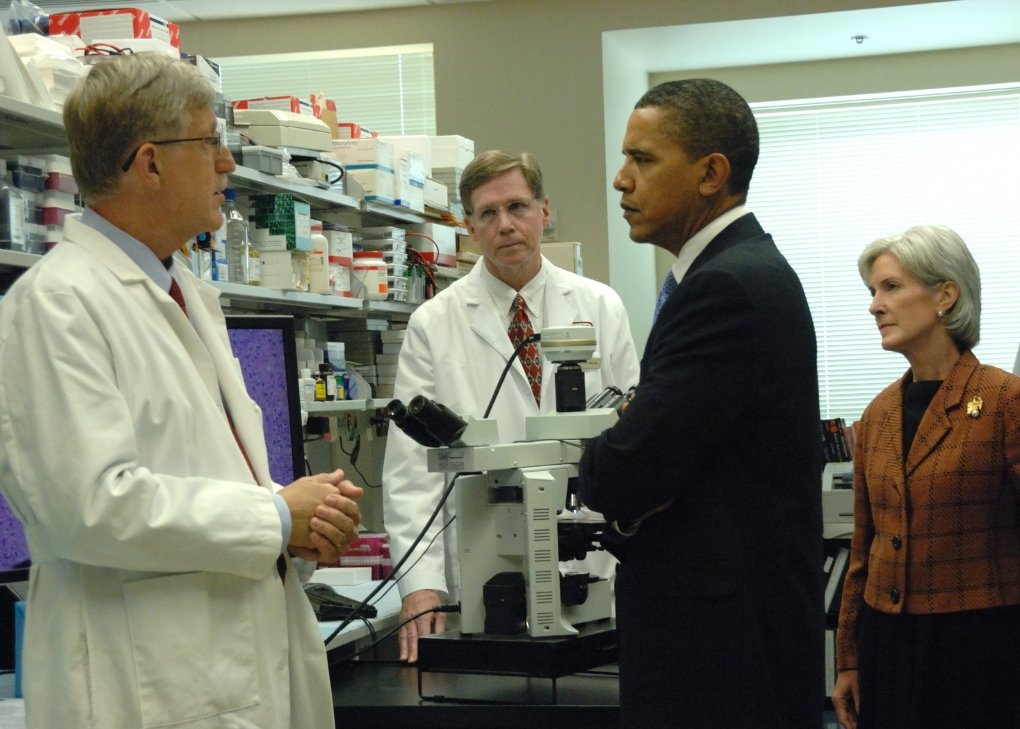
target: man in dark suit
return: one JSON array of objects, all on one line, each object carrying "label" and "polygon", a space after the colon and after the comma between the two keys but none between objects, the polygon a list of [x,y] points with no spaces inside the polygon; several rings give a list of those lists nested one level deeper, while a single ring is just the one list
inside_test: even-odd
[{"label": "man in dark suit", "polygon": [[734,90],[716,81],[700,79],[664,83],[645,93],[630,116],[623,144],[624,162],[614,181],[633,241],[654,243],[678,256],[663,291],[641,364],[640,384],[617,425],[588,443],[580,466],[582,499],[609,519],[620,540],[613,550],[620,560],[616,589],[620,650],[621,716],[625,727],[754,727],[758,729],[819,729],[824,695],[819,413],[814,328],[799,278],[744,204],[758,152],[757,126],[747,103]]}]

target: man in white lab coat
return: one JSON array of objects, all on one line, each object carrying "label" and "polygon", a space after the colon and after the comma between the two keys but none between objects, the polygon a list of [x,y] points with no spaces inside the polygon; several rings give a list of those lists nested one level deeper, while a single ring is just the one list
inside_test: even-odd
[{"label": "man in white lab coat", "polygon": [[123,56],[97,63],[63,108],[74,174],[89,208],[66,221],[65,240],[15,282],[0,306],[0,489],[24,524],[33,562],[27,607],[23,683],[29,729],[160,727],[199,729],[320,729],[335,725],[322,637],[300,581],[302,558],[331,562],[357,531],[359,490],[337,472],[308,477],[282,488],[271,481],[259,407],[248,395],[229,345],[217,291],[172,263],[173,253],[199,232],[219,228],[226,177],[235,167],[219,138],[210,87],[194,67],[162,55]]},{"label": "man in white lab coat", "polygon": [[[469,232],[484,254],[468,274],[422,306],[410,317],[401,349],[394,396],[406,403],[417,394],[435,400],[462,416],[482,417],[506,362],[515,350],[507,331],[515,314],[515,299],[520,296],[534,333],[545,327],[590,321],[595,327],[597,346],[592,367],[585,369],[586,392],[589,397],[613,385],[625,390],[637,384],[639,365],[625,310],[618,295],[608,286],[553,266],[541,255],[540,242],[551,215],[538,164],[532,155],[492,151],[477,156],[464,171],[460,188]],[[425,449],[391,426],[384,460],[383,491],[385,522],[394,564],[407,553],[440,500],[447,477],[427,471]],[[400,579],[403,620],[458,597],[458,576],[455,525],[438,534],[455,514],[453,495],[406,564],[415,566]],[[540,377],[528,377],[521,361],[515,362],[489,414],[498,421],[501,438],[506,442],[523,439],[525,416],[556,412],[553,366],[542,359]],[[445,614],[429,613],[400,629],[400,659],[417,661],[417,636],[445,630]]]}]

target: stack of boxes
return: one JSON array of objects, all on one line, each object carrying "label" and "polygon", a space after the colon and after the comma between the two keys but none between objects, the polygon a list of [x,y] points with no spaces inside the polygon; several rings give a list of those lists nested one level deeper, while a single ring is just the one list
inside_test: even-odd
[{"label": "stack of boxes", "polygon": [[393,398],[394,394],[394,389],[399,353],[406,330],[402,329],[394,329],[381,332],[382,351],[375,356],[377,384],[377,397]]},{"label": "stack of boxes", "polygon": [[253,210],[254,227],[251,231],[252,241],[258,249],[262,265],[261,276],[261,286],[287,290],[309,291],[310,276],[308,255],[311,251],[311,221],[309,204],[296,199],[289,192],[279,194],[253,195],[250,199]]},{"label": "stack of boxes", "polygon": [[89,44],[103,44],[119,48],[129,48],[134,52],[158,52],[176,58],[180,58],[180,30],[178,25],[136,8],[118,8],[49,14],[49,32],[51,36],[64,34],[77,35]]},{"label": "stack of boxes", "polygon": [[392,570],[388,539],[386,534],[367,533],[362,533],[355,539],[350,542],[339,560],[339,567],[369,567],[372,572],[372,580],[379,580],[388,577]]},{"label": "stack of boxes", "polygon": [[394,166],[393,145],[379,138],[333,139],[333,153],[344,166],[346,175],[354,180],[362,187],[364,200],[394,205],[396,198],[396,182]]},{"label": "stack of boxes", "polygon": [[475,156],[474,144],[473,140],[457,135],[431,136],[432,178],[446,186],[449,198],[449,211],[460,220],[464,217],[464,207],[459,195],[459,188],[464,169]]},{"label": "stack of boxes", "polygon": [[[330,329],[329,340],[343,343],[347,367],[355,371],[368,382],[372,388],[374,398],[393,398],[399,351],[405,334],[405,329],[391,329],[388,320],[369,318],[356,324],[353,320],[338,322]],[[353,326],[365,327],[353,329],[346,328]]]},{"label": "stack of boxes", "polygon": [[353,235],[349,228],[343,224],[324,221],[323,228],[323,233],[327,239],[328,245],[329,285],[331,295],[345,297],[352,297],[352,291],[351,270],[353,262]]},{"label": "stack of boxes", "polygon": [[387,281],[388,299],[395,301],[408,302],[408,279],[406,231],[401,228],[389,226],[363,228],[361,246],[362,250],[382,252],[387,268]]},{"label": "stack of boxes", "polygon": [[71,173],[69,158],[60,155],[22,156],[0,161],[0,248],[36,254],[43,254],[61,240],[66,215],[81,210],[76,197],[78,189]]}]

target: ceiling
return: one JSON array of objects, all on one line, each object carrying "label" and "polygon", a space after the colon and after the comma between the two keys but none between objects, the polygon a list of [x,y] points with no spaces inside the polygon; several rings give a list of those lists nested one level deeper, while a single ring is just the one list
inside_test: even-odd
[{"label": "ceiling", "polygon": [[[182,22],[236,18],[374,10],[418,6],[459,4],[469,2],[485,2],[491,0],[214,0],[29,0],[46,13],[65,12],[101,8],[137,8],[169,21]],[[0,0],[0,12],[11,7],[11,0]]]},{"label": "ceiling", "polygon": [[[735,21],[613,31],[605,33],[631,58],[650,72],[695,68],[701,69],[900,53],[1020,42],[1020,0],[957,0],[934,2],[929,1],[913,5]],[[183,22],[233,18],[360,11],[498,1],[492,0],[73,0],[30,0],[47,13],[95,8],[137,7],[170,21]],[[0,13],[9,8],[12,0],[0,0]],[[863,35],[862,43],[853,39]]]},{"label": "ceiling", "polygon": [[1020,42],[1020,0],[955,0],[893,7],[737,21],[615,31],[607,33],[634,62],[650,72],[798,62],[836,58],[916,52]]}]

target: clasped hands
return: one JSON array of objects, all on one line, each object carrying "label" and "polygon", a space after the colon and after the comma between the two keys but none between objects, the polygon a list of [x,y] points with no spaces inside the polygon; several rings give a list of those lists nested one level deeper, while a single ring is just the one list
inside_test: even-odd
[{"label": "clasped hands", "polygon": [[292,530],[288,549],[293,555],[321,564],[335,564],[346,547],[358,534],[357,528],[361,521],[360,508],[356,502],[363,494],[363,489],[346,480],[343,471],[339,469],[333,472],[304,477],[281,489],[279,493],[288,506],[292,520]]}]

